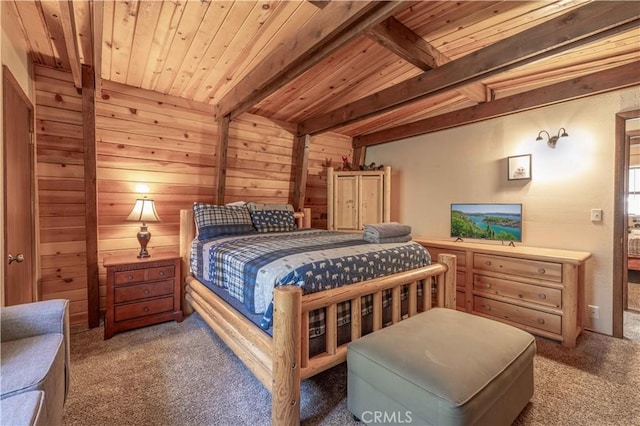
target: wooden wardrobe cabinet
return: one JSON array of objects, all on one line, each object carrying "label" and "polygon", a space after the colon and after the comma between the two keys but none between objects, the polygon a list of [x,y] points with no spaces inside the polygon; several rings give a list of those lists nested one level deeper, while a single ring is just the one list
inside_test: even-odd
[{"label": "wooden wardrobe cabinet", "polygon": [[456,286],[456,309],[507,323],[538,335],[562,342],[563,346],[574,347],[583,327],[585,271],[585,264],[592,254],[587,252],[520,246],[507,246],[422,238],[413,238],[428,249],[433,259],[443,252],[457,255]]},{"label": "wooden wardrobe cabinet", "polygon": [[327,195],[327,229],[332,230],[362,230],[365,224],[386,222],[390,222],[390,187],[391,171],[390,167],[385,167],[384,170],[372,171],[336,171],[332,168],[328,168]]}]

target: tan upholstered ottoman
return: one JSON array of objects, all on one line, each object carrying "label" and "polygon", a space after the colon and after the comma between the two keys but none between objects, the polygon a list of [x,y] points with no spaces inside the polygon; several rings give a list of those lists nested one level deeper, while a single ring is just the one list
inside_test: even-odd
[{"label": "tan upholstered ottoman", "polygon": [[348,408],[354,415],[367,424],[462,425],[510,425],[533,396],[533,360],[536,350],[535,340],[529,333],[499,322],[449,309],[435,308],[366,336],[349,344],[347,357],[348,375]]}]

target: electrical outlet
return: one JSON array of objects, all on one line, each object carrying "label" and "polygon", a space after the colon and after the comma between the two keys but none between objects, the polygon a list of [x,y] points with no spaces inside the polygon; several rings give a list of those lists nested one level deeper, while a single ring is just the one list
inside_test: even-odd
[{"label": "electrical outlet", "polygon": [[594,222],[600,222],[602,221],[602,217],[603,211],[602,209],[593,208],[592,210],[591,208],[591,221]]},{"label": "electrical outlet", "polygon": [[593,319],[599,319],[599,307],[594,305],[588,305],[590,314],[590,317]]}]

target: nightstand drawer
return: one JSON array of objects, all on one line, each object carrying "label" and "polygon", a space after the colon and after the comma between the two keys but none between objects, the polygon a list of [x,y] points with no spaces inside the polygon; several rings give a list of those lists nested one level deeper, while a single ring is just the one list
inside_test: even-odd
[{"label": "nightstand drawer", "polygon": [[171,311],[174,303],[173,296],[172,296],[162,298],[153,300],[134,303],[117,306],[115,308],[115,321],[122,321],[146,316]]},{"label": "nightstand drawer", "polygon": [[144,269],[138,269],[125,271],[115,272],[114,277],[114,284],[119,285],[161,279],[167,279],[175,277],[175,268],[172,264],[167,266],[161,266]]},{"label": "nightstand drawer", "polygon": [[132,270],[116,272],[114,274],[114,285],[120,285],[125,284],[145,281],[145,269],[139,269],[137,270]]},{"label": "nightstand drawer", "polygon": [[483,270],[503,273],[558,282],[562,282],[562,264],[556,263],[507,257],[501,256],[495,256],[475,253],[473,258],[474,260],[474,268]]},{"label": "nightstand drawer", "polygon": [[142,284],[126,286],[121,286],[114,289],[114,303],[118,304],[125,302],[130,302],[141,299],[150,298],[166,295],[172,295],[174,290],[174,283],[173,279],[168,280]]},{"label": "nightstand drawer", "polygon": [[562,291],[559,289],[554,289],[537,285],[531,285],[518,282],[475,274],[474,277],[473,290],[485,293],[493,294],[511,298],[518,300],[522,300],[531,302],[542,305],[559,308],[561,307],[562,299]]},{"label": "nightstand drawer", "polygon": [[524,307],[498,301],[477,296],[473,297],[473,311],[498,318],[507,320],[524,325],[557,334],[561,334],[561,316],[535,310]]},{"label": "nightstand drawer", "polygon": [[164,279],[173,278],[175,275],[175,269],[172,265],[170,266],[164,266],[151,268],[147,269],[147,275],[146,279],[149,280]]}]

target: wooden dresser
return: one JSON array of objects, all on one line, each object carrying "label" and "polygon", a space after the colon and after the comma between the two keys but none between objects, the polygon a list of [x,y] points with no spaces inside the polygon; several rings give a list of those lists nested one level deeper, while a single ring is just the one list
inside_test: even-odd
[{"label": "wooden dresser", "polygon": [[390,222],[390,189],[391,169],[387,166],[384,170],[366,171],[335,171],[331,167],[327,169],[327,230],[357,231],[362,230],[365,224],[386,222]]},{"label": "wooden dresser", "polygon": [[433,259],[440,253],[451,253],[457,256],[457,280],[456,303],[459,310],[502,321],[535,334],[562,342],[563,346],[574,347],[583,327],[585,264],[592,254],[587,252],[530,247],[458,242],[447,239],[413,238],[428,249]]},{"label": "wooden dresser", "polygon": [[118,332],[171,320],[182,321],[180,280],[181,274],[181,258],[176,255],[155,255],[149,258],[139,259],[132,257],[115,257],[104,259],[104,265],[107,270],[107,295],[105,321],[104,338],[108,339]]}]

